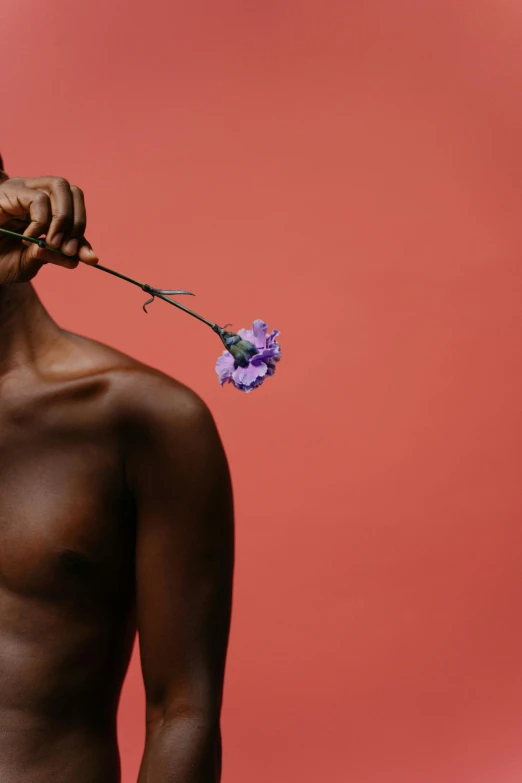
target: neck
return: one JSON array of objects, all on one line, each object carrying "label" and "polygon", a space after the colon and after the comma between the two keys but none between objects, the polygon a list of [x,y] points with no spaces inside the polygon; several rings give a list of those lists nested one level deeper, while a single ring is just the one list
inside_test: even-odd
[{"label": "neck", "polygon": [[56,341],[60,334],[59,328],[47,313],[30,283],[18,283],[9,285],[0,286],[0,376],[5,375],[15,368],[22,367],[35,366],[40,358]]}]

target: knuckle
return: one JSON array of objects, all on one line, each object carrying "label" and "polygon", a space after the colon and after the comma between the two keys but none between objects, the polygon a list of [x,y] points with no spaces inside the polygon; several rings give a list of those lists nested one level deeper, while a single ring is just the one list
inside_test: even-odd
[{"label": "knuckle", "polygon": [[54,220],[63,224],[72,225],[72,216],[63,208],[59,208],[54,211],[53,216]]},{"label": "knuckle", "polygon": [[76,218],[73,225],[73,230],[75,234],[83,234],[85,230],[86,226],[86,222],[85,219],[80,218]]},{"label": "knuckle", "polygon": [[68,182],[65,178],[58,176],[54,176],[56,177],[52,177],[52,182],[54,186],[58,189],[62,189],[70,187]]},{"label": "knuckle", "polygon": [[32,219],[30,228],[27,230],[26,235],[32,238],[36,238],[42,233],[46,233],[48,226],[48,221],[43,218],[35,218]]},{"label": "knuckle", "polygon": [[63,228],[64,227],[68,228],[72,227],[73,221],[73,216],[67,211],[66,207],[53,205],[53,222]]},{"label": "knuckle", "polygon": [[82,198],[84,197],[84,193],[82,189],[75,185],[72,185],[71,187],[71,191],[76,194],[80,197]]},{"label": "knuckle", "polygon": [[28,235],[32,237],[38,236],[39,232],[43,232],[47,231],[49,225],[49,221],[45,215],[41,215],[32,217],[31,222],[31,227]]},{"label": "knuckle", "polygon": [[40,190],[35,191],[32,199],[33,203],[37,205],[41,205],[48,204],[50,200],[48,195],[44,192]]}]

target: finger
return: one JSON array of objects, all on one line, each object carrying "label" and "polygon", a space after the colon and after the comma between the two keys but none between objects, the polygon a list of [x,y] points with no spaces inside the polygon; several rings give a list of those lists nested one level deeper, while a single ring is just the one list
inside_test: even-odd
[{"label": "finger", "polygon": [[[42,191],[34,191],[22,185],[12,189],[5,187],[0,196],[0,213],[3,218],[0,223],[5,223],[14,219],[21,219],[27,224],[24,233],[29,236],[38,237],[42,234],[47,232],[51,219],[51,205],[48,195]],[[26,223],[26,217],[30,218]]]},{"label": "finger", "polygon": [[[47,193],[50,199],[52,218],[47,234],[46,239],[49,245],[56,248],[60,247],[65,237],[69,235],[72,230],[74,221],[74,211],[73,198],[69,183],[63,177],[41,177],[41,178],[25,180],[25,184],[28,188]],[[70,253],[64,249],[69,255],[74,255],[76,248]]]},{"label": "finger", "polygon": [[76,255],[82,242],[86,226],[86,211],[83,192],[75,185],[70,187],[73,205],[73,221],[70,233],[61,247],[62,251],[70,255]]},{"label": "finger", "polygon": [[81,261],[92,265],[96,265],[99,260],[98,256],[91,246],[87,241],[88,240],[83,240],[83,244],[79,247],[78,256]]},{"label": "finger", "polygon": [[31,264],[37,262],[41,264],[50,263],[69,269],[73,269],[77,267],[79,263],[79,258],[69,258],[55,252],[41,248],[32,242],[30,246],[25,250],[23,256],[23,263],[27,263]]}]

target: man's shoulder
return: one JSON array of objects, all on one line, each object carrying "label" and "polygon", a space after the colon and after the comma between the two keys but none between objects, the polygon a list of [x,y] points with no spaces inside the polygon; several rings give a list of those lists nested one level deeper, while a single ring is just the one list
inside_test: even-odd
[{"label": "man's shoulder", "polygon": [[134,366],[127,366],[111,372],[112,395],[119,418],[130,426],[133,425],[152,434],[158,428],[168,431],[198,430],[209,426],[214,422],[206,403],[189,387],[161,371],[144,364],[137,362]]},{"label": "man's shoulder", "polygon": [[159,370],[112,349],[104,355],[107,362],[108,396],[111,424],[119,430],[129,479],[153,475],[157,480],[164,480],[166,476],[184,477],[187,487],[197,476],[202,490],[218,481],[223,482],[223,486],[228,486],[228,463],[214,418],[205,402],[189,387]]},{"label": "man's shoulder", "polygon": [[213,419],[206,404],[192,389],[169,375],[122,352],[97,341],[75,335],[69,335],[77,349],[81,352],[86,375],[103,375],[107,380],[109,403],[114,415],[122,424],[152,431],[161,426],[166,430],[213,426]]}]

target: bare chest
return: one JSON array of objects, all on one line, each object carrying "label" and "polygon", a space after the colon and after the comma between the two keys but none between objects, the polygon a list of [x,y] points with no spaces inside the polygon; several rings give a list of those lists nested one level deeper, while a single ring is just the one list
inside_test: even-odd
[{"label": "bare chest", "polygon": [[124,468],[116,434],[94,416],[68,416],[56,409],[51,417],[23,416],[18,419],[0,417],[0,521],[0,588],[25,597],[62,602],[78,600],[89,601],[103,595],[105,601],[115,597],[132,571],[132,519],[125,489]]}]

